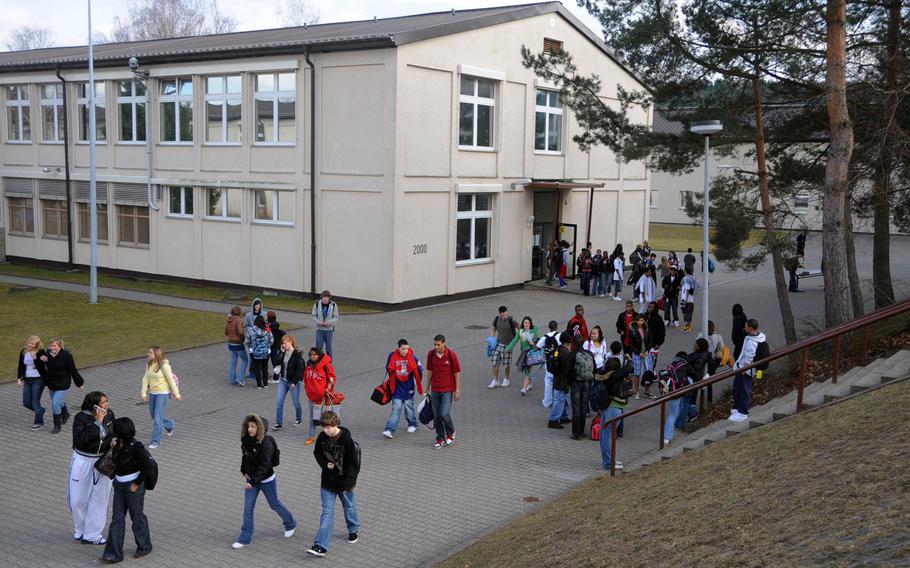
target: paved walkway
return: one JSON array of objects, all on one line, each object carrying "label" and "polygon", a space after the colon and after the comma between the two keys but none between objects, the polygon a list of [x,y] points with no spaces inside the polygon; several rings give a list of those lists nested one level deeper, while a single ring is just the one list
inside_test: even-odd
[{"label": "paved walkway", "polygon": [[[347,395],[342,418],[363,448],[363,469],[356,493],[363,527],[361,541],[352,546],[344,543],[344,527],[339,508],[330,562],[337,566],[430,566],[470,541],[534,507],[525,497],[550,500],[589,476],[602,473],[597,443],[571,440],[567,431],[548,430],[539,388],[522,398],[516,386],[488,391],[490,372],[483,353],[486,331],[466,328],[490,325],[499,304],[506,304],[517,317],[531,313],[540,327],[553,318],[565,325],[579,296],[548,291],[524,290],[425,308],[378,314],[342,317],[335,344],[339,389]],[[285,541],[278,518],[260,499],[253,545],[236,552],[229,547],[239,534],[242,510],[239,439],[241,418],[248,412],[259,412],[274,422],[274,389],[262,390],[227,387],[227,349],[218,345],[174,353],[170,360],[183,381],[184,401],[170,403],[167,414],[176,420],[176,433],[154,452],[162,470],[158,489],[148,494],[146,509],[151,525],[154,553],[141,563],[146,566],[279,566],[320,561],[303,553],[313,540],[320,515],[319,468],[303,441],[307,433],[288,424],[275,436],[283,452],[278,472],[281,498],[300,521],[297,535]],[[15,383],[0,386],[0,477],[4,486],[0,494],[0,544],[4,567],[68,566],[92,563],[102,550],[71,541],[72,524],[65,503],[71,439],[68,431],[52,437],[48,429],[32,432]],[[424,428],[410,435],[401,426],[394,441],[380,437],[389,410],[369,402],[369,394],[382,377],[384,359],[399,337],[407,337],[423,358],[435,333],[444,332],[463,363],[463,400],[455,405],[453,416],[459,436],[454,447],[432,450],[432,434]],[[88,389],[104,389],[117,416],[128,415],[136,421],[139,439],[148,441],[151,420],[137,393],[145,362],[140,359],[91,368],[84,373]],[[750,316],[760,318],[774,345],[780,345],[775,296],[764,272],[715,287],[712,315],[727,338],[729,333],[729,305],[740,300]],[[629,461],[655,448],[658,440],[656,412],[629,421],[618,451],[620,460]],[[590,324],[600,323],[610,339],[622,303],[588,297],[584,302]],[[797,313],[803,318],[822,312],[821,283],[812,284],[798,298]],[[662,360],[677,349],[689,350],[696,336],[670,329]],[[101,294],[145,301],[162,301],[136,292],[103,290]],[[83,393],[75,389],[67,395],[70,408],[77,407]],[[192,300],[166,299],[170,306],[191,307]],[[311,330],[302,330],[300,344],[309,344]],[[125,547],[130,555],[134,547],[129,535]],[[71,345],[77,359],[79,345]]]}]

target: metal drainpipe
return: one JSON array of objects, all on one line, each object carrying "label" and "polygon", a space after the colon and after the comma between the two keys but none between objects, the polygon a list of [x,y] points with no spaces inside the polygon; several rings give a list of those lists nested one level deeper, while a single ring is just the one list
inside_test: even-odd
[{"label": "metal drainpipe", "polygon": [[73,220],[71,208],[72,204],[71,186],[69,160],[68,111],[67,86],[66,80],[61,76],[59,67],[55,67],[55,74],[62,84],[63,100],[63,116],[64,156],[65,186],[66,194],[67,226],[68,270],[74,270],[73,247]]},{"label": "metal drainpipe", "polygon": [[310,51],[308,47],[304,53],[305,60],[311,70],[310,93],[310,122],[311,126],[309,143],[310,147],[310,223],[311,255],[310,286],[312,295],[317,295],[316,284],[316,229],[315,225],[316,219],[316,153],[315,149],[316,129],[316,114],[315,110],[316,88],[316,67],[310,59]]}]

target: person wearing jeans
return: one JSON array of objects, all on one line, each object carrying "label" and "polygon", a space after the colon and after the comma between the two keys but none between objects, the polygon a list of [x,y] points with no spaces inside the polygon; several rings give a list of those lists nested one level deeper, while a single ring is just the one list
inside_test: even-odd
[{"label": "person wearing jeans", "polygon": [[82,391],[84,384],[84,380],[76,368],[74,358],[70,352],[65,349],[63,341],[60,337],[52,337],[49,341],[47,352],[39,358],[45,365],[45,372],[44,381],[51,397],[54,426],[52,434],[59,433],[62,425],[66,423],[70,415],[65,402],[66,392],[73,383]]},{"label": "person wearing jeans", "polygon": [[417,419],[414,408],[414,401],[415,389],[419,394],[423,394],[422,377],[422,366],[406,340],[402,338],[397,343],[397,348],[389,354],[387,358],[386,371],[389,378],[389,388],[392,395],[392,405],[390,417],[382,434],[387,438],[393,438],[398,425],[403,407],[408,425],[407,432],[412,433],[417,430]]},{"label": "person wearing jeans", "polygon": [[461,369],[457,354],[446,346],[446,337],[439,333],[434,339],[434,349],[429,352],[426,359],[427,388],[431,396],[431,403],[434,414],[434,424],[436,431],[436,438],[433,445],[434,449],[454,445],[455,430],[451,415],[451,407],[453,402],[461,399],[460,384]]},{"label": "person wearing jeans", "polygon": [[[611,406],[601,412],[601,422],[602,426],[600,438],[600,446],[602,457],[602,464],[606,470],[611,470],[612,448],[612,434],[611,430],[615,424],[607,425],[607,421],[616,417],[622,415],[622,409],[616,406],[614,402]],[[616,466],[617,469],[622,469],[622,464],[617,459]]]},{"label": "person wearing jeans", "polygon": [[324,290],[321,295],[321,299],[314,304],[312,310],[312,316],[315,323],[316,331],[316,347],[320,349],[331,357],[333,352],[332,343],[335,326],[339,318],[339,314],[337,304],[332,300],[330,291]]},{"label": "person wearing jeans", "polygon": [[[228,342],[227,346],[231,356],[230,371],[230,385],[244,386],[244,380],[249,364],[249,360],[244,345],[245,335],[244,320],[241,314],[241,308],[235,305],[232,309],[225,326],[225,334],[228,338]],[[238,359],[242,359],[243,365],[241,372],[237,373],[237,365]]]},{"label": "person wearing jeans", "polygon": [[115,465],[113,487],[113,505],[107,540],[101,560],[110,563],[122,562],[124,555],[123,549],[125,534],[125,517],[129,512],[136,549],[134,559],[148,555],[152,550],[148,520],[144,513],[145,481],[151,469],[150,455],[141,442],[135,440],[135,427],[131,419],[122,416],[113,422],[114,438],[111,443],[112,459]]},{"label": "person wearing jeans", "polygon": [[159,346],[151,346],[147,353],[147,368],[142,380],[141,395],[143,401],[149,402],[149,410],[153,423],[153,428],[149,446],[150,450],[156,448],[160,445],[163,432],[166,431],[169,436],[173,433],[175,426],[174,422],[164,416],[168,401],[172,394],[176,401],[182,398],[176,381],[171,371],[171,367],[162,350]]},{"label": "person wearing jeans", "polygon": [[34,413],[33,429],[38,429],[44,426],[44,408],[41,404],[41,396],[45,387],[44,376],[46,372],[44,362],[41,358],[45,356],[40,337],[34,335],[29,337],[19,355],[17,374],[17,383],[23,389],[22,398],[24,407]]},{"label": "person wearing jeans", "polygon": [[559,337],[560,345],[555,355],[556,359],[556,366],[554,374],[553,388],[554,400],[548,422],[548,428],[560,429],[564,428],[563,423],[570,421],[567,404],[570,386],[574,376],[574,359],[573,354],[569,347],[572,341],[572,334],[568,332],[562,332]]},{"label": "person wearing jeans", "polygon": [[296,413],[295,427],[302,424],[302,408],[300,400],[300,391],[302,387],[302,378],[305,365],[302,353],[296,349],[296,338],[292,335],[284,335],[281,339],[279,364],[277,368],[279,378],[276,401],[276,416],[273,430],[280,430],[283,424],[284,404],[286,398],[289,393]]}]

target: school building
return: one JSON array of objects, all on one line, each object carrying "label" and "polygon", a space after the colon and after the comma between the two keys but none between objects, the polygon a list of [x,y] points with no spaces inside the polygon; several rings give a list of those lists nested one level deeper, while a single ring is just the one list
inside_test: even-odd
[{"label": "school building", "polygon": [[[561,47],[572,54],[581,73],[600,75],[604,103],[617,106],[617,87],[636,91],[645,87],[599,38],[557,1],[290,28],[95,46],[95,86],[88,86],[87,46],[0,53],[0,104],[5,112],[0,132],[3,237],[8,258],[89,264],[89,88],[96,95],[98,264],[109,269],[303,294],[328,289],[339,296],[393,304],[518,284],[542,276],[546,244],[554,238],[611,249],[618,241],[629,247],[647,237],[650,178],[643,162],[622,163],[606,147],[582,153],[571,138],[581,130],[557,90],[521,65],[521,46],[536,52]],[[651,125],[651,108],[632,108],[635,121]],[[128,63],[137,57],[138,79]]]}]

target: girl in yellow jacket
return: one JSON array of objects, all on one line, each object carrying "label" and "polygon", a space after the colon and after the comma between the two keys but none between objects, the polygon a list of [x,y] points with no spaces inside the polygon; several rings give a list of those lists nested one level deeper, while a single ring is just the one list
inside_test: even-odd
[{"label": "girl in yellow jacket", "polygon": [[167,432],[168,437],[172,435],[175,427],[173,420],[164,417],[165,410],[171,393],[176,400],[182,399],[178,385],[171,371],[170,365],[159,346],[150,346],[147,355],[148,359],[146,372],[142,380],[141,395],[143,401],[149,402],[149,409],[153,422],[153,429],[149,449],[157,448],[160,444],[163,432]]}]

